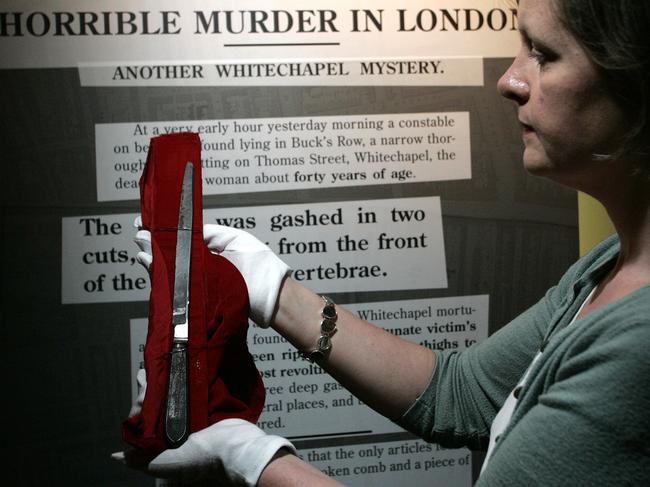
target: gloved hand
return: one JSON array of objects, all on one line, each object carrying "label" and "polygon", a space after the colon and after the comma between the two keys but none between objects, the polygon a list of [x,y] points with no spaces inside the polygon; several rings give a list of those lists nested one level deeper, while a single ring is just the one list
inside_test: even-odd
[{"label": "gloved hand", "polygon": [[270,326],[281,286],[285,277],[290,271],[289,266],[276,256],[271,249],[249,233],[239,229],[213,224],[206,224],[203,231],[205,243],[211,251],[228,259],[241,273],[247,285],[252,319],[260,326],[264,328]]},{"label": "gloved hand", "polygon": [[130,418],[140,413],[146,392],[146,372],[143,368],[138,370],[136,377],[137,382],[138,386],[138,395],[135,402],[132,406],[128,416]]},{"label": "gloved hand", "polygon": [[[285,448],[297,455],[295,447],[287,439],[273,435],[269,435],[250,422],[241,419],[233,418],[221,421],[191,435],[179,448],[167,450],[154,457],[145,450],[134,449],[113,453],[111,458],[132,468],[144,471],[155,477],[182,481],[191,481],[206,478],[218,478],[234,485],[256,486],[262,471],[280,449]],[[139,413],[146,391],[147,384],[145,369],[140,369],[137,374],[139,394],[129,413],[129,417]]]},{"label": "gloved hand", "polygon": [[136,260],[148,270],[153,260],[151,244],[151,235],[149,231],[142,229],[142,223],[141,216],[137,216],[134,222],[134,226],[139,230],[134,237],[134,241],[141,251],[136,256]]},{"label": "gloved hand", "polygon": [[179,448],[166,450],[153,459],[146,458],[146,453],[136,450],[114,453],[111,458],[133,468],[142,470],[156,477],[181,481],[191,481],[209,478],[215,478],[233,485],[255,486],[263,470],[273,457],[283,447],[296,454],[295,448],[287,439],[273,435],[269,435],[250,422],[234,418],[221,421],[191,435]]},{"label": "gloved hand", "polygon": [[[211,251],[228,259],[241,273],[246,283],[249,296],[251,318],[261,327],[266,328],[270,325],[282,282],[285,277],[290,271],[289,266],[276,256],[270,248],[245,231],[220,225],[206,224],[203,230],[205,243]],[[141,251],[135,256],[138,262],[148,269],[152,262],[151,243],[151,234],[145,230],[139,230],[134,239]],[[135,222],[136,228],[141,228],[141,222],[138,217]]]}]

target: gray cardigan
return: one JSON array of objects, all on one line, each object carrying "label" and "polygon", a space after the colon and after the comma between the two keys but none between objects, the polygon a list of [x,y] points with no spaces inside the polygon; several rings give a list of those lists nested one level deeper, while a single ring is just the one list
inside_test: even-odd
[{"label": "gray cardigan", "polygon": [[487,447],[492,420],[538,350],[544,350],[519,397],[511,422],[498,441],[488,466],[477,482],[476,486],[587,486],[650,485],[650,284],[606,306],[567,326],[588,294],[615,262],[619,246],[618,238],[612,236],[574,264],[554,287],[536,304],[482,343],[463,352],[447,351],[438,353],[437,368],[428,387],[399,421],[402,426],[427,440],[448,447],[468,446],[474,450]]}]

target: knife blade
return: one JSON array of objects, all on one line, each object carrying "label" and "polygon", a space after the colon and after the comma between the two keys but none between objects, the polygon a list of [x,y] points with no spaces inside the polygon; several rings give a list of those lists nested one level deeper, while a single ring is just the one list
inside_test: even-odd
[{"label": "knife blade", "polygon": [[170,370],[167,397],[165,424],[165,433],[168,445],[172,448],[180,446],[185,440],[189,434],[189,394],[187,370],[187,353],[189,326],[189,298],[190,270],[193,222],[193,174],[194,170],[192,162],[186,162],[180,197],[175,260],[174,294],[173,298],[172,323],[174,334],[170,363]]}]

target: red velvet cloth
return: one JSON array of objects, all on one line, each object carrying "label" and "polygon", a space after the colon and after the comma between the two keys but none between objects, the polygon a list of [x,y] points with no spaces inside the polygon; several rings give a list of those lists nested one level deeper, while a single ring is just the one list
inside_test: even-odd
[{"label": "red velvet cloth", "polygon": [[124,421],[122,430],[125,441],[137,447],[157,451],[165,450],[164,420],[171,347],[173,338],[172,315],[176,239],[181,188],[185,165],[190,160],[194,165],[194,207],[190,287],[188,362],[190,431],[197,431],[222,419],[234,417],[256,422],[264,405],[265,391],[261,377],[255,366],[246,344],[249,308],[247,289],[243,277],[228,260],[209,251],[203,241],[200,140],[194,132],[157,136],[151,140],[147,161],[140,183],[143,227],[151,232],[153,261],[150,271],[151,285],[148,332],[144,352],[147,386],[141,413]]}]

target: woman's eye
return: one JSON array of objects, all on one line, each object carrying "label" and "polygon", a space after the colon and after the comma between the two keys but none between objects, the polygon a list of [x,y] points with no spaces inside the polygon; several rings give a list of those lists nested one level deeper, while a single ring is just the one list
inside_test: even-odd
[{"label": "woman's eye", "polygon": [[528,57],[534,61],[540,68],[557,59],[558,57],[557,52],[554,51],[546,47],[546,45],[538,43],[534,40],[524,31],[520,32],[521,38],[521,44],[522,48]]},{"label": "woman's eye", "polygon": [[547,63],[548,61],[548,56],[544,53],[536,49],[533,48],[529,50],[529,57],[534,60],[537,64],[541,66]]},{"label": "woman's eye", "polygon": [[551,62],[555,61],[558,57],[557,53],[551,50],[544,47],[541,47],[533,42],[531,42],[528,47],[528,56],[532,59],[541,67],[546,65]]}]

